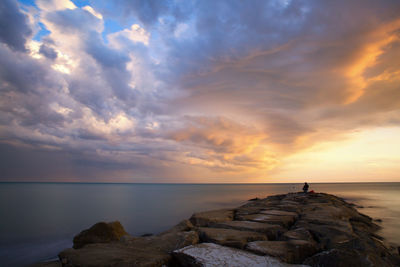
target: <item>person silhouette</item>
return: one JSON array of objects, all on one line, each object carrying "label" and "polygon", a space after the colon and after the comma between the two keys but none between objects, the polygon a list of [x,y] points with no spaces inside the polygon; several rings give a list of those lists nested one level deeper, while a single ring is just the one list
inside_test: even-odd
[{"label": "person silhouette", "polygon": [[307,193],[308,192],[309,184],[308,186],[307,182],[305,182],[303,188],[304,193]]}]

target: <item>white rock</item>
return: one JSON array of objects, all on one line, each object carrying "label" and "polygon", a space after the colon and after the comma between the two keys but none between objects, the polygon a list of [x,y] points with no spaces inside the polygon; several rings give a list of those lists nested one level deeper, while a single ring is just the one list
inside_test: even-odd
[{"label": "white rock", "polygon": [[190,266],[219,267],[223,266],[236,267],[259,267],[273,266],[276,267],[303,266],[305,265],[293,265],[284,263],[275,258],[267,256],[259,256],[242,250],[226,247],[212,243],[203,243],[199,244],[188,246],[173,252],[174,257],[177,258],[180,263],[185,266]]}]

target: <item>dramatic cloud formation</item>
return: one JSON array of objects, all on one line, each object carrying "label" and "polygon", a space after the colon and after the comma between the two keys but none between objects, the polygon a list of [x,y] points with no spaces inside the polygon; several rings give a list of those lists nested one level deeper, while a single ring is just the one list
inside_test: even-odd
[{"label": "dramatic cloud formation", "polygon": [[400,7],[399,1],[312,1],[290,0],[252,1],[87,1],[55,0],[17,1],[5,0],[0,5],[0,134],[1,180],[144,182],[279,182],[302,181],[306,177],[315,181],[399,181],[400,117]]}]

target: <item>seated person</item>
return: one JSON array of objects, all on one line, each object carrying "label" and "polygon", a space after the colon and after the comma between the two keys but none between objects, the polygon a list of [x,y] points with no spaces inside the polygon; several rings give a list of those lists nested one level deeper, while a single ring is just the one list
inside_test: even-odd
[{"label": "seated person", "polygon": [[309,186],[306,181],[303,187],[304,194],[305,193],[309,192],[308,191]]}]

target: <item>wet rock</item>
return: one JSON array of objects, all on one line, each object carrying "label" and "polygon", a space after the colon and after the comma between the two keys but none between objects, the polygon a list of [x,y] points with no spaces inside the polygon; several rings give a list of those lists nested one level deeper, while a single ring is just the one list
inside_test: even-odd
[{"label": "wet rock", "polygon": [[239,248],[244,248],[248,242],[259,240],[267,240],[267,237],[264,235],[256,232],[250,231],[242,231],[230,229],[212,228],[207,228],[203,227],[198,229],[200,238],[201,242],[210,242],[226,246],[234,247]]},{"label": "wet rock", "polygon": [[97,223],[90,228],[86,230],[84,230],[73,238],[73,248],[77,249],[81,248],[87,244],[96,243],[106,243],[114,241],[119,241],[121,237],[128,234],[123,227],[119,221],[117,221],[108,223],[102,222]]},{"label": "wet rock", "polygon": [[233,210],[229,209],[224,209],[220,210],[216,210],[203,212],[196,213],[191,216],[190,221],[193,225],[201,227],[206,226],[210,226],[214,223],[216,223],[228,221],[232,221],[234,216],[234,214]]},{"label": "wet rock", "polygon": [[215,224],[212,226],[216,228],[220,228],[233,229],[243,231],[253,231],[262,233],[266,235],[269,241],[270,240],[275,240],[280,236],[287,230],[281,226],[280,225],[276,225],[256,222],[248,221],[228,221],[230,222],[226,222]]},{"label": "wet rock", "polygon": [[273,257],[263,256],[259,256],[242,250],[226,247],[211,243],[204,243],[187,247],[173,252],[173,256],[181,266],[194,267],[203,267],[201,266],[214,267],[226,266],[233,267],[241,267],[246,266],[259,267],[272,266],[279,267],[300,266],[298,265],[291,265],[283,263]]},{"label": "wet rock", "polygon": [[281,260],[288,263],[301,263],[308,257],[314,254],[318,251],[316,244],[313,242],[302,240],[291,240],[289,241],[257,241],[248,243],[246,249],[255,253],[262,255],[267,255],[279,258]]}]

